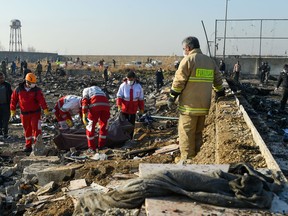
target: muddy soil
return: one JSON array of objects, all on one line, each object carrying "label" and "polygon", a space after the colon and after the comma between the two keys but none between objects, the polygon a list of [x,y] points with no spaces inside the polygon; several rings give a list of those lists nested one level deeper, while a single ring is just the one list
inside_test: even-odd
[{"label": "muddy soil", "polygon": [[[256,168],[261,168],[266,167],[265,161],[256,145],[248,128],[240,113],[233,97],[226,96],[215,103],[213,98],[210,112],[206,119],[206,126],[204,132],[204,143],[199,153],[192,161],[192,163],[199,164],[227,164],[241,162],[246,162],[250,163]],[[114,179],[115,174],[134,174],[138,172],[139,163],[174,163],[175,157],[180,155],[178,151],[171,153],[154,155],[150,152],[143,153],[129,157],[123,156],[123,149],[116,148],[101,151],[101,153],[105,153],[110,156],[108,160],[102,161],[95,161],[89,160],[84,163],[82,168],[76,171],[74,179],[79,179],[84,178],[89,186],[93,182],[105,186]],[[132,150],[145,149],[152,147],[161,147],[177,143],[177,121],[174,121],[171,127],[163,129],[159,129],[160,122],[155,120],[153,129],[145,127],[140,123],[137,122],[135,138],[136,140],[142,136],[144,138],[136,142],[132,149],[125,150],[126,153]],[[65,200],[49,202],[28,209],[22,214],[27,215],[43,216],[52,215],[56,216],[65,215],[72,215],[74,209],[72,199],[66,196]],[[24,146],[24,141],[22,127],[21,125],[10,124],[10,139],[5,141],[1,146],[0,155],[3,158],[10,158],[7,156],[23,155],[21,150]],[[73,89],[67,90],[56,91],[51,87],[54,85],[60,86],[69,79],[64,77],[41,85],[40,86],[46,94],[46,99],[49,103],[50,110],[59,97],[62,95],[72,94],[81,95],[80,91],[75,92]],[[52,193],[53,197],[51,199],[64,196],[65,194],[61,189],[68,186],[70,180],[68,180],[58,185],[57,189]],[[169,111],[165,106],[157,111],[157,115],[170,116],[177,116],[177,113]],[[169,73],[164,74],[167,81],[166,86],[170,89],[173,71]],[[149,80],[149,77],[153,76],[155,72],[147,72],[141,74],[140,78]],[[145,94],[151,93],[151,83],[143,84]],[[114,95],[119,85],[111,86],[111,95]],[[12,160],[2,161],[7,165],[14,166]],[[80,76],[73,77],[76,79],[84,81]],[[51,134],[51,132],[42,130],[44,134]],[[52,142],[48,138],[45,142]],[[26,199],[24,195],[22,202]],[[123,73],[120,77],[124,77]]]}]

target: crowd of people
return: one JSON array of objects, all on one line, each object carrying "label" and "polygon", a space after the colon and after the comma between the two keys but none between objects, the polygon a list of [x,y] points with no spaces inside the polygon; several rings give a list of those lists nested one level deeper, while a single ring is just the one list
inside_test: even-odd
[{"label": "crowd of people", "polygon": [[[58,99],[51,113],[43,93],[41,89],[37,85],[37,73],[41,83],[41,77],[38,73],[42,73],[42,64],[38,61],[35,73],[30,72],[26,73],[23,81],[13,90],[11,86],[5,79],[5,74],[0,71],[0,135],[5,139],[9,139],[8,130],[8,123],[10,119],[12,120],[16,117],[17,108],[19,108],[21,121],[24,130],[25,144],[23,151],[29,153],[33,151],[33,145],[36,141],[38,136],[42,133],[41,126],[42,112],[49,119],[53,112],[61,130],[65,130],[74,126],[72,117],[78,114],[81,118],[82,122],[86,130],[87,143],[88,149],[87,153],[94,153],[98,150],[105,147],[108,128],[108,121],[110,117],[110,104],[105,92],[98,86],[96,82],[91,81],[89,86],[83,89],[82,96],[72,95],[67,95]],[[122,116],[126,119],[133,125],[135,125],[136,114],[138,110],[142,113],[144,112],[144,97],[143,90],[133,70],[128,69],[126,77],[120,86],[117,95],[117,105]],[[95,127],[99,123],[99,134],[97,142],[95,140]],[[133,140],[133,131],[129,137]]]},{"label": "crowd of people", "polygon": [[[36,84],[42,82],[42,77],[43,67],[40,61],[37,62],[34,74],[27,66],[27,62],[23,61],[20,66],[25,80],[12,90],[11,85],[4,79],[7,75],[6,67],[6,63],[1,62],[0,83],[0,135],[5,139],[9,137],[8,122],[15,117],[17,108],[19,107],[20,113],[20,118],[24,129],[25,145],[24,152],[31,152],[37,137],[42,133],[41,128],[41,117],[42,113],[47,116],[54,114],[61,129],[65,130],[74,127],[73,116],[80,115],[81,123],[85,126],[87,141],[88,153],[94,153],[98,150],[105,148],[108,129],[108,121],[110,117],[110,105],[106,94],[95,82],[91,81],[89,86],[84,87],[81,96],[73,95],[67,95],[58,99],[51,113],[47,104],[43,92]],[[172,111],[176,109],[175,102],[178,101],[179,118],[178,129],[180,153],[180,157],[176,158],[175,162],[184,162],[193,158],[199,152],[203,142],[202,133],[204,128],[205,118],[209,111],[210,107],[212,90],[216,92],[216,100],[220,97],[225,95],[225,89],[222,82],[223,78],[227,76],[227,66],[223,60],[220,60],[219,67],[214,60],[202,53],[198,39],[195,37],[189,36],[182,41],[182,48],[184,57],[179,64],[175,73],[167,103],[167,107]],[[125,78],[119,87],[116,98],[116,102],[121,118],[126,120],[135,126],[136,115],[137,113],[143,114],[145,109],[144,102],[144,93],[140,82],[134,70],[127,69]],[[280,110],[284,110],[288,97],[288,66],[286,63],[280,75],[275,90],[276,92],[282,83],[285,90],[280,104]],[[268,83],[269,75],[271,69],[267,62],[263,62],[259,68],[261,84]],[[164,77],[162,68],[158,68],[155,73],[155,81],[157,92],[164,86]],[[232,73],[234,81],[238,83],[241,71],[239,59],[233,67]],[[103,61],[100,66],[103,67],[103,83],[105,87],[109,81],[109,75],[108,66],[104,66]],[[51,72],[51,62],[48,60],[45,66],[46,70],[46,76],[53,76]],[[96,142],[95,128],[99,125],[98,139]],[[134,130],[130,135],[131,141],[134,136]],[[12,75],[16,72],[12,69]],[[113,61],[115,67],[116,61]]]}]

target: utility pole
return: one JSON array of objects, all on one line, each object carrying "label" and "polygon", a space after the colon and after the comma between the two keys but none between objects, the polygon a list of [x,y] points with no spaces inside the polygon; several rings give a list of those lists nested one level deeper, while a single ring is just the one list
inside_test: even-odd
[{"label": "utility pole", "polygon": [[225,60],[225,55],[226,41],[226,32],[227,22],[227,18],[228,4],[228,0],[226,0],[226,5],[225,20],[224,33],[224,37],[223,52],[223,60]]}]

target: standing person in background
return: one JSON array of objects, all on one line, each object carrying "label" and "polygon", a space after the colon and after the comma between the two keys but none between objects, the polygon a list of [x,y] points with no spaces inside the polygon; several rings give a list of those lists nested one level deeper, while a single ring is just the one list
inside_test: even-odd
[{"label": "standing person in background", "polygon": [[260,67],[259,66],[260,78],[260,83],[262,83],[263,84],[265,79],[265,75],[266,67],[265,62],[262,61]]},{"label": "standing person in background", "polygon": [[267,84],[268,84],[269,77],[271,68],[270,67],[267,61],[265,63],[265,68],[264,83]]},{"label": "standing person in background", "polygon": [[97,83],[92,82],[90,87],[84,89],[82,99],[82,120],[86,128],[86,133],[88,145],[88,149],[87,153],[92,154],[96,152],[95,133],[95,127],[99,120],[100,131],[99,132],[98,144],[97,149],[99,150],[105,147],[106,142],[106,138],[108,130],[108,121],[110,117],[110,105],[105,93],[101,89],[101,88],[97,86]]},{"label": "standing person in background", "polygon": [[29,70],[27,64],[24,64],[23,68],[24,67],[23,75],[24,75],[23,79],[25,79],[27,74],[32,72],[31,71],[30,68]]},{"label": "standing person in background", "polygon": [[36,72],[40,83],[42,83],[42,80],[41,75],[43,70],[42,63],[41,65],[40,61],[37,61],[36,69],[35,73]]},{"label": "standing person in background", "polygon": [[280,102],[280,107],[279,111],[282,111],[282,113],[285,109],[286,104],[288,97],[288,64],[285,64],[282,71],[279,76],[277,84],[274,90],[276,92],[281,84],[282,84],[283,88],[283,93],[282,98]]},{"label": "standing person in background", "polygon": [[23,125],[26,144],[25,145],[24,152],[28,152],[28,153],[32,151],[32,144],[36,142],[36,138],[42,133],[41,126],[41,108],[43,109],[46,116],[50,115],[45,98],[41,89],[36,86],[36,76],[32,73],[28,73],[25,78],[25,81],[19,84],[19,86],[14,90],[12,94],[10,106],[11,114],[12,119],[16,114],[16,109],[19,104],[20,112],[20,116],[22,124]]},{"label": "standing person in background", "polygon": [[1,63],[1,71],[5,76],[6,78],[7,76],[7,65],[5,60],[4,59]]},{"label": "standing person in background", "polygon": [[160,88],[163,87],[164,83],[163,82],[164,78],[162,68],[159,68],[156,72],[156,84],[157,90],[158,92]]},{"label": "standing person in background", "polygon": [[11,64],[11,70],[12,76],[16,76],[16,64],[13,60]]},{"label": "standing person in background", "polygon": [[108,66],[105,66],[105,68],[103,72],[104,84],[105,86],[107,84],[108,80]]},{"label": "standing person in background", "polygon": [[226,72],[226,64],[225,63],[221,58],[219,66],[219,70],[224,77],[226,75],[225,70]]},{"label": "standing person in background", "polygon": [[237,62],[234,66],[233,68],[234,80],[237,82],[239,82],[239,77],[241,69],[241,66],[238,60]]},{"label": "standing person in background", "polygon": [[23,75],[24,67],[24,61],[21,61],[20,66],[20,76]]},{"label": "standing person in background", "polygon": [[47,61],[47,65],[44,67],[47,67],[46,71],[45,78],[47,78],[48,74],[52,76],[53,78],[52,72],[52,68],[51,63],[48,59]]},{"label": "standing person in background", "polygon": [[0,73],[0,136],[3,136],[5,140],[6,139],[8,138],[8,124],[10,116],[10,104],[12,91],[11,86],[8,82],[5,81],[5,76],[1,71]]},{"label": "standing person in background", "polygon": [[182,163],[194,157],[199,152],[203,142],[202,137],[202,132],[204,128],[205,118],[209,111],[210,107],[212,88],[216,91],[217,97],[225,95],[225,92],[222,83],[222,76],[214,60],[202,53],[198,39],[191,36],[184,39],[182,43],[184,57],[181,61],[177,71],[176,71],[170,92],[170,97],[167,102],[168,108],[173,109],[175,100],[179,95],[179,107],[180,115],[178,125],[179,145],[181,156],[182,157],[174,159],[176,163],[180,162]]},{"label": "standing person in background", "polygon": [[115,69],[116,65],[116,60],[115,59],[111,60],[113,61],[113,66]]},{"label": "standing person in background", "polygon": [[[136,78],[136,74],[132,70],[128,69],[127,71],[128,73],[126,78],[125,78],[123,83],[121,84],[117,93],[117,102],[118,110],[121,111],[121,115],[125,117],[131,124],[135,126],[136,114],[138,109],[140,110],[140,114],[144,114],[144,96],[142,87],[139,82]],[[134,131],[130,134],[131,138],[132,139],[133,139]]]}]

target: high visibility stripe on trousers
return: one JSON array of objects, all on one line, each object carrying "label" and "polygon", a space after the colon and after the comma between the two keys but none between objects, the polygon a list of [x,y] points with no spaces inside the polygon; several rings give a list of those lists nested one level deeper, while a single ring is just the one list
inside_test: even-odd
[{"label": "high visibility stripe on trousers", "polygon": [[31,148],[33,143],[35,143],[36,139],[37,136],[42,133],[41,128],[41,122],[40,117],[41,119],[41,113],[39,112],[30,114],[23,115],[21,114],[20,116],[24,131],[25,140],[25,144],[26,148]]},{"label": "high visibility stripe on trousers", "polygon": [[110,112],[108,111],[96,111],[92,109],[90,109],[90,111],[88,115],[89,120],[93,121],[92,123],[92,127],[91,131],[90,131],[86,129],[86,134],[87,138],[88,148],[90,148],[94,150],[96,149],[95,130],[95,127],[98,121],[99,121],[100,130],[99,131],[98,143],[98,147],[102,147],[105,146],[106,142],[106,137],[108,129],[108,120],[110,116]]}]

